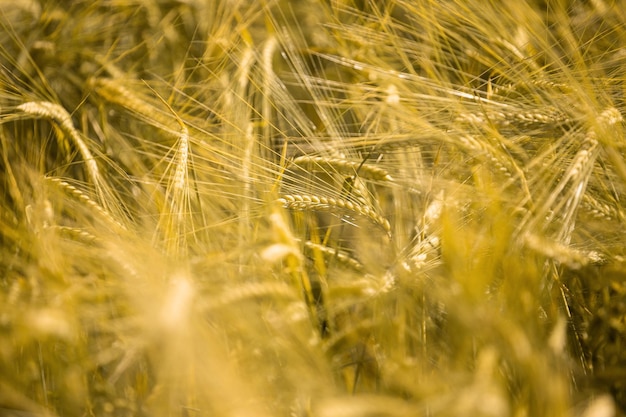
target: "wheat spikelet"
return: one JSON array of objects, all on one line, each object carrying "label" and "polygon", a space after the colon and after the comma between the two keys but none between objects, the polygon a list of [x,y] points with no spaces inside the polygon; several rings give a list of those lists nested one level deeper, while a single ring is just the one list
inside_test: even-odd
[{"label": "wheat spikelet", "polygon": [[595,131],[590,131],[584,138],[579,149],[574,157],[570,166],[561,180],[561,182],[570,182],[574,184],[580,184],[588,176],[598,151],[598,143]]},{"label": "wheat spikelet", "polygon": [[380,227],[388,234],[392,231],[388,220],[383,217],[367,206],[355,203],[344,199],[329,197],[309,195],[288,195],[283,196],[277,200],[283,207],[294,210],[307,211],[305,210],[320,211],[328,211],[332,212],[339,211],[345,211],[359,215],[367,218]]},{"label": "wheat spikelet", "polygon": [[623,116],[619,110],[614,107],[608,107],[601,112],[598,116],[596,120],[596,125],[591,129],[598,134],[605,134],[607,130],[610,130],[623,121]]}]

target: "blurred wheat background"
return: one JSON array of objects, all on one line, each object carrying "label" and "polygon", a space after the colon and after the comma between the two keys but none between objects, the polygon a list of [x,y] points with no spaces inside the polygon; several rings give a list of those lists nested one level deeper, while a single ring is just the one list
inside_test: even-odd
[{"label": "blurred wheat background", "polygon": [[383,0],[25,0],[0,2],[0,416],[317,416],[321,417],[480,416],[563,416],[608,417],[626,412],[626,164],[623,114],[626,110],[626,3],[622,0]]}]

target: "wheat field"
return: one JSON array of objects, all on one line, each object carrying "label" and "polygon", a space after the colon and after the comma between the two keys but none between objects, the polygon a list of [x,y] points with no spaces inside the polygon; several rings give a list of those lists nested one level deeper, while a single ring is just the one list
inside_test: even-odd
[{"label": "wheat field", "polygon": [[608,417],[626,414],[626,146],[623,117],[626,111],[626,2],[622,0],[262,0],[0,0],[0,415],[10,417],[129,416],[236,416],[351,417],[454,416],[516,417],[557,416]]}]

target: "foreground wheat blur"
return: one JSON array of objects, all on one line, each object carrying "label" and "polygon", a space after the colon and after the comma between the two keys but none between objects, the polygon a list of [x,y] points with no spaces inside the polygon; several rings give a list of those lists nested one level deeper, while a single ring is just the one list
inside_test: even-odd
[{"label": "foreground wheat blur", "polygon": [[624,121],[626,86],[626,4],[623,0],[495,2],[445,0],[327,1],[49,1],[0,2],[0,205],[0,416],[457,416],[612,416],[626,411],[626,279]]}]

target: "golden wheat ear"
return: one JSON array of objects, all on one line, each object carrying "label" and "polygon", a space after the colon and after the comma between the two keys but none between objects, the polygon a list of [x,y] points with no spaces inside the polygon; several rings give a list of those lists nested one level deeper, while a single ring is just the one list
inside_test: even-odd
[{"label": "golden wheat ear", "polygon": [[314,211],[325,211],[351,214],[369,219],[372,223],[380,227],[388,234],[392,231],[389,221],[369,207],[338,198],[310,195],[291,195],[287,194],[277,200],[286,208],[294,210],[305,211],[309,210]]},{"label": "golden wheat ear", "polygon": [[60,130],[61,134],[68,137],[78,149],[86,165],[86,170],[91,181],[95,185],[101,183],[100,172],[97,163],[90,150],[72,123],[70,114],[60,105],[48,102],[27,102],[18,106],[17,109],[33,117],[46,118],[55,124]]},{"label": "golden wheat ear", "polygon": [[[93,189],[95,200],[94,204],[101,207],[103,212],[107,212],[122,222],[126,220],[127,216],[121,203],[117,192],[111,185],[110,181],[105,177],[104,172],[97,161],[105,159],[97,148],[75,128],[70,114],[60,105],[54,103],[42,101],[33,101],[19,104],[16,108],[23,113],[24,117],[43,118],[49,120],[56,129],[57,136],[61,144],[61,148],[68,152],[68,157],[73,158],[71,148],[75,147],[80,155],[85,166],[85,172],[88,179],[88,187]],[[113,164],[107,168],[115,168]],[[106,163],[112,164],[111,160]]]},{"label": "golden wheat ear", "polygon": [[357,175],[362,178],[378,181],[391,181],[393,180],[385,168],[364,163],[329,157],[303,155],[294,159],[293,163],[306,169],[311,170],[324,172],[339,173],[345,175]]}]

